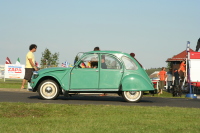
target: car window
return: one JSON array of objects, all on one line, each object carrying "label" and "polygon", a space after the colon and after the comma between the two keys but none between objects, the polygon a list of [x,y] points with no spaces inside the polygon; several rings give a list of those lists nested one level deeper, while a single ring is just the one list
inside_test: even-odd
[{"label": "car window", "polygon": [[74,64],[79,60],[84,53],[85,52],[79,52],[76,56],[74,60]]},{"label": "car window", "polygon": [[123,56],[122,59],[124,63],[126,69],[129,70],[136,70],[138,68],[136,64],[135,64],[133,60],[125,56]]},{"label": "car window", "polygon": [[121,65],[119,61],[117,61],[119,60],[114,57],[110,55],[103,54],[102,56],[101,54],[101,68],[104,69],[121,69]]},{"label": "car window", "polygon": [[98,68],[98,54],[90,54],[81,59],[81,61],[78,66],[80,67],[78,68]]}]

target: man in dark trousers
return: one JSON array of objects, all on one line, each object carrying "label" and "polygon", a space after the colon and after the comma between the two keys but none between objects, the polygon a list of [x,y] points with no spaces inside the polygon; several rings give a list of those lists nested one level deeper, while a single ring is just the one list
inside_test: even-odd
[{"label": "man in dark trousers", "polygon": [[197,53],[200,47],[200,37],[197,42],[196,51]]},{"label": "man in dark trousers", "polygon": [[179,75],[178,70],[179,69],[175,68],[174,73],[174,84],[175,86],[179,86]]},{"label": "man in dark trousers", "polygon": [[175,69],[174,72],[174,83],[172,95],[175,96],[181,96],[181,89],[179,83],[179,78],[180,80],[178,69]]}]

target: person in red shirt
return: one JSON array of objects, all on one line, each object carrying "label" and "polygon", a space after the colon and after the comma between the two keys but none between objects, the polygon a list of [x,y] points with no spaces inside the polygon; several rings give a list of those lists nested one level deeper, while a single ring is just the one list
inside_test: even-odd
[{"label": "person in red shirt", "polygon": [[162,94],[162,90],[163,90],[165,84],[165,80],[167,76],[166,73],[165,69],[163,66],[162,69],[158,74],[157,76],[160,78],[159,84],[160,82],[159,93],[157,94]]},{"label": "person in red shirt", "polygon": [[179,74],[181,75],[182,79],[184,78],[186,74],[185,75],[186,70],[186,66],[185,62],[186,62],[184,59],[180,65],[180,68],[178,70]]},{"label": "person in red shirt", "polygon": [[180,65],[180,67],[178,71],[180,71],[185,72],[186,70],[186,66],[185,61],[184,59]]}]

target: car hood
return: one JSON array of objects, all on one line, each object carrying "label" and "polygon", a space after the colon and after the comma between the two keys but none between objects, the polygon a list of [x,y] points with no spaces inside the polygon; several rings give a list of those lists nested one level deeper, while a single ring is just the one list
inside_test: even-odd
[{"label": "car hood", "polygon": [[38,73],[43,74],[48,73],[55,72],[55,71],[64,73],[65,72],[69,71],[71,68],[59,67],[54,67],[52,68],[46,68],[38,71]]}]

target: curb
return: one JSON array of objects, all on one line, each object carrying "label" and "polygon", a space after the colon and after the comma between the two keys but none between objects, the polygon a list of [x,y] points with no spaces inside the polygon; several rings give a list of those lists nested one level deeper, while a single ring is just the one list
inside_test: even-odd
[{"label": "curb", "polygon": [[20,92],[31,92],[26,89],[22,89],[10,88],[0,88],[0,91],[7,91]]}]

